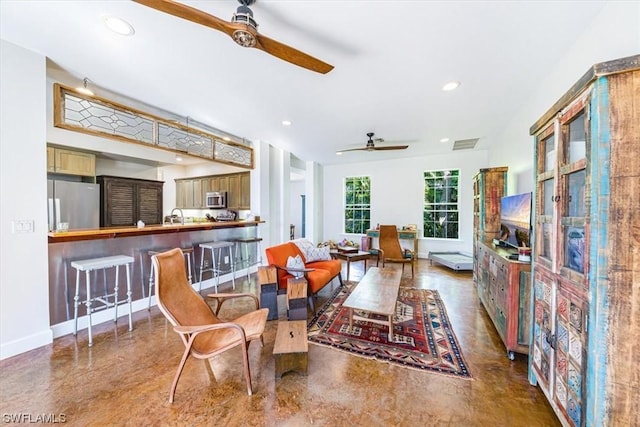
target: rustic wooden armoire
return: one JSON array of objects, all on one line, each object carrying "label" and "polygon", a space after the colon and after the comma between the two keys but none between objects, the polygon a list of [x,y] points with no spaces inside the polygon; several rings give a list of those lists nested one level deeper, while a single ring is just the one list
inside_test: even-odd
[{"label": "rustic wooden armoire", "polygon": [[569,426],[640,426],[640,55],[595,65],[546,113],[529,130],[535,137],[535,169],[533,285],[533,333],[530,351],[530,380],[541,387],[562,423]]}]

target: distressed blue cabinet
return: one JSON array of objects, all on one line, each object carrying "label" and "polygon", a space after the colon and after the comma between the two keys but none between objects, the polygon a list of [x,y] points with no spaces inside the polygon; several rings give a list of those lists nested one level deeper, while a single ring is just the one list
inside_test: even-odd
[{"label": "distressed blue cabinet", "polygon": [[530,130],[535,139],[535,191],[533,279],[533,322],[529,369],[531,382],[540,386],[563,424],[571,426],[640,425],[640,413],[637,408],[640,391],[640,377],[637,373],[640,361],[640,295],[638,284],[640,277],[640,125],[640,55],[594,65]]},{"label": "distressed blue cabinet", "polygon": [[480,169],[473,179],[473,192],[474,198],[473,203],[473,237],[474,241],[473,250],[474,267],[473,272],[474,283],[478,283],[480,263],[478,257],[478,245],[484,242],[499,238],[501,225],[500,218],[501,198],[507,194],[507,177],[508,167],[496,167],[494,168],[486,168]]}]

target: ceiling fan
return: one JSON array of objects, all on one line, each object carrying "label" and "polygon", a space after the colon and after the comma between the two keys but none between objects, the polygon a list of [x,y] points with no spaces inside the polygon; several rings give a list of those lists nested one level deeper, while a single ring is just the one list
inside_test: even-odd
[{"label": "ceiling fan", "polygon": [[259,49],[278,58],[299,66],[325,75],[335,67],[298,50],[260,34],[257,30],[258,24],[254,19],[252,11],[249,7],[257,0],[238,0],[240,5],[230,22],[226,21],[197,9],[171,0],[133,0],[138,3],[168,14],[194,22],[222,32],[232,37],[235,42],[241,46]]},{"label": "ceiling fan", "polygon": [[365,147],[341,150],[337,151],[340,153],[351,151],[370,151],[393,150],[400,150],[408,148],[408,145],[383,146],[375,146],[375,143],[384,142],[382,138],[373,139],[374,133],[370,132],[366,134],[369,138],[367,142]]}]

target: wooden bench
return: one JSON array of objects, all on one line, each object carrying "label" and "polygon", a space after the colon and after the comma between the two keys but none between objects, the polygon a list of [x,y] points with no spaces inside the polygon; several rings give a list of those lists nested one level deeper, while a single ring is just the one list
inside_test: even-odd
[{"label": "wooden bench", "polygon": [[273,353],[275,357],[275,377],[280,380],[283,374],[290,371],[297,371],[306,375],[308,364],[308,348],[306,322],[305,320],[299,320],[295,321],[279,321],[274,346]]}]

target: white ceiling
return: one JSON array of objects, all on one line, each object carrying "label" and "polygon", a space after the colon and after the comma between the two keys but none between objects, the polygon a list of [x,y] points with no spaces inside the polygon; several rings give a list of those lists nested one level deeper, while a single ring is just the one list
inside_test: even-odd
[{"label": "white ceiling", "polygon": [[[288,151],[303,160],[328,164],[418,156],[449,151],[455,139],[481,138],[475,149],[487,149],[511,116],[528,97],[529,91],[546,76],[545,64],[552,64],[562,57],[604,6],[605,1],[401,1],[258,0],[251,8],[263,34],[336,66],[326,76],[312,72],[253,49],[240,48],[226,34],[126,1],[25,1],[1,0],[0,5],[0,36],[6,40],[41,53],[81,80],[85,75],[95,85],[253,141],[261,140]],[[364,146],[370,130],[390,144],[410,141],[408,150],[376,152],[357,151],[337,156],[336,150]],[[187,2],[183,2],[228,21],[238,6],[237,0]],[[110,33],[101,22],[106,14],[126,19],[135,29],[135,36],[125,37]],[[455,92],[444,92],[440,88],[451,79],[463,83]],[[293,123],[289,128],[280,124],[285,118]],[[446,136],[448,143],[438,142]]]}]

